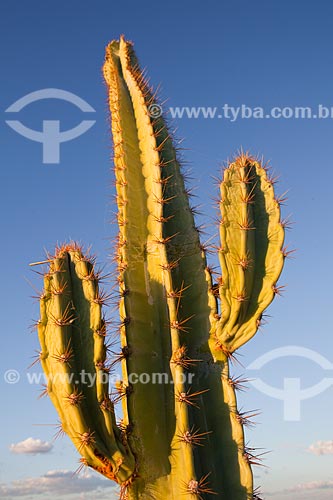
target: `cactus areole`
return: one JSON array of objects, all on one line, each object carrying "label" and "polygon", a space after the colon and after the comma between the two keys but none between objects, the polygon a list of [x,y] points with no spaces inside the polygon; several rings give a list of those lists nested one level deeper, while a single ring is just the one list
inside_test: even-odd
[{"label": "cactus areole", "polygon": [[[280,217],[280,209],[267,168],[251,156],[242,153],[225,168],[220,187],[220,245],[217,250],[222,276],[213,281],[211,269],[207,264],[205,246],[201,244],[175,149],[163,117],[149,111],[157,102],[140,69],[131,44],[122,38],[107,47],[104,68],[111,114],[119,230],[116,255],[118,271],[119,326],[120,350],[114,353],[108,339],[108,325],[102,309],[113,293],[100,289],[101,274],[96,270],[95,261],[76,243],[59,246],[49,259],[40,302],[40,318],[37,325],[41,351],[39,357],[48,381],[45,391],[51,399],[60,417],[62,430],[69,436],[82,457],[81,462],[119,484],[121,498],[131,500],[204,500],[212,498],[227,500],[247,500],[260,498],[254,489],[251,467],[258,459],[244,441],[244,426],[249,423],[250,415],[237,409],[235,391],[242,386],[242,380],[230,376],[229,365],[235,351],[255,335],[264,311],[279,290],[277,283],[287,253],[284,249],[284,224]],[[122,380],[110,393],[109,376],[117,360],[121,363]],[[114,404],[122,401],[122,421],[116,422]],[[85,383],[81,373],[89,374],[94,383]]]}]

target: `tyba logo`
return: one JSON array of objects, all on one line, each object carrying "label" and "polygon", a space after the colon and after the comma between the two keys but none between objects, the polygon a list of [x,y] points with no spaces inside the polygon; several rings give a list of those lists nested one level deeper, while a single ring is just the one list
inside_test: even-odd
[{"label": "tyba logo", "polygon": [[[33,141],[42,143],[43,147],[43,164],[59,164],[60,160],[60,144],[64,142],[70,141],[80,136],[90,129],[95,124],[96,120],[84,120],[73,128],[65,131],[60,131],[60,120],[43,120],[41,132],[27,127],[17,120],[6,120],[6,123],[14,130],[21,135]],[[28,105],[34,102],[46,99],[56,99],[69,102],[77,107],[83,112],[96,112],[88,103],[78,96],[70,92],[64,90],[52,88],[48,88],[29,93],[18,100],[6,109],[6,112],[15,113],[19,112]]]},{"label": "tyba logo", "polygon": [[[315,397],[333,385],[333,377],[323,377],[321,381],[310,387],[302,389],[300,378],[289,378],[285,377],[283,380],[283,388],[280,389],[269,385],[259,378],[253,379],[250,382],[255,388],[264,394],[276,399],[282,400],[284,405],[284,421],[300,421],[301,417],[301,401]],[[324,370],[333,370],[333,364],[326,358],[317,352],[304,347],[291,345],[272,350],[259,357],[246,368],[249,370],[259,370],[272,361],[281,358],[293,356],[311,360],[318,365]]]}]

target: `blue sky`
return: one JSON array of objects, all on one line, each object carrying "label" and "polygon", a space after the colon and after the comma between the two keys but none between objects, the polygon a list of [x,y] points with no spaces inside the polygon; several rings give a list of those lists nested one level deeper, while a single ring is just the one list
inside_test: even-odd
[{"label": "blue sky", "polygon": [[[333,4],[323,0],[317,2],[246,0],[196,2],[171,0],[163,6],[149,0],[140,5],[136,2],[83,2],[78,0],[51,2],[32,0],[24,3],[3,1],[0,9],[1,64],[0,152],[1,164],[0,229],[3,241],[1,248],[2,284],[0,288],[2,317],[0,388],[3,404],[0,420],[0,498],[49,498],[56,499],[113,498],[114,494],[102,477],[94,475],[71,480],[71,472],[76,469],[78,457],[68,438],[51,443],[54,430],[50,425],[58,419],[49,401],[37,399],[39,387],[28,383],[26,368],[38,346],[35,334],[29,332],[29,326],[38,316],[38,305],[28,297],[35,294],[26,280],[39,287],[38,278],[28,269],[28,263],[44,258],[43,248],[52,249],[56,242],[72,238],[92,245],[100,261],[106,261],[117,228],[109,223],[113,218],[111,152],[106,93],[101,73],[105,44],[122,33],[134,41],[137,54],[150,75],[152,84],[162,86],[161,95],[165,112],[170,107],[240,107],[282,108],[309,107],[317,114],[318,106],[333,107],[332,89],[333,69],[331,62]],[[214,234],[213,220],[215,213],[211,198],[217,194],[212,176],[219,174],[221,163],[242,147],[264,155],[280,176],[279,193],[289,190],[284,215],[291,214],[295,223],[287,235],[287,243],[298,252],[287,264],[281,280],[287,287],[283,297],[279,297],[269,309],[269,322],[241,352],[242,367],[234,370],[251,378],[259,377],[269,385],[281,389],[288,379],[300,379],[302,391],[331,376],[333,345],[329,317],[332,301],[332,269],[330,258],[333,243],[331,193],[333,177],[331,150],[333,125],[331,119],[221,118],[189,118],[185,116],[173,121],[179,138],[184,138],[184,155],[191,167],[199,203],[203,204],[209,233]],[[251,445],[269,450],[265,460],[267,467],[255,470],[257,484],[261,485],[267,499],[281,500],[326,499],[333,497],[332,386],[300,403],[300,418],[295,421],[285,420],[282,401],[264,394],[251,385],[249,391],[241,395],[240,407],[261,409],[258,426],[247,434]],[[83,119],[96,119],[95,125],[81,137],[60,146],[60,164],[42,164],[42,145],[16,134],[4,121],[17,119],[30,128],[41,130],[43,120],[60,120],[62,131],[74,127]],[[33,103],[14,116],[4,111],[22,96],[47,87],[61,89],[77,94],[96,110],[86,116],[72,104],[52,99]],[[289,345],[310,349],[310,359],[295,354],[275,359],[257,371],[245,369],[261,355]],[[17,384],[4,383],[4,374],[13,368],[22,376]],[[315,362],[316,353],[327,359],[325,367]]]}]

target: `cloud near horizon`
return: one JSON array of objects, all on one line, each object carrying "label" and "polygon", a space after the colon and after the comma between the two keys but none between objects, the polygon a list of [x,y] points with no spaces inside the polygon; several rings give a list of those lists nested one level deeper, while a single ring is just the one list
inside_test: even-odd
[{"label": "cloud near horizon", "polygon": [[[104,497],[98,493],[107,488],[114,488],[113,483],[92,473],[87,473],[81,476],[75,475],[72,471],[64,470],[52,470],[39,477],[32,477],[14,481],[9,484],[0,484],[0,498],[6,498],[23,497],[32,495],[35,496],[44,494],[49,496],[53,499],[56,497],[74,494],[83,494],[84,498],[86,492],[91,492],[95,491],[99,498]],[[90,499],[93,496],[89,495]]]},{"label": "cloud near horizon", "polygon": [[333,483],[332,479],[327,481],[314,481],[306,483],[302,483],[295,486],[286,490],[289,493],[301,491],[317,490],[320,489],[320,490],[325,489],[333,489]]},{"label": "cloud near horizon", "polygon": [[[326,481],[312,481],[305,483],[300,483],[292,487],[288,488],[278,491],[271,492],[267,492],[267,496],[271,497],[278,495],[284,494],[289,496],[289,494],[293,494],[302,493],[304,494],[315,490],[319,491],[328,490],[333,490],[333,480],[328,480]],[[311,497],[306,496],[307,499]]]},{"label": "cloud near horizon", "polygon": [[9,448],[12,453],[19,454],[34,454],[47,453],[51,451],[53,447],[51,443],[30,437],[15,444],[11,444]]}]

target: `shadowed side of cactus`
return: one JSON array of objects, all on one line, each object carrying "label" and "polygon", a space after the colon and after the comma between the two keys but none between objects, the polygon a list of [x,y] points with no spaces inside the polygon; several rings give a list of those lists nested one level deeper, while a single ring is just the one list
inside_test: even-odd
[{"label": "shadowed side of cactus", "polygon": [[[123,497],[128,499],[185,500],[216,498],[231,500],[246,500],[258,498],[254,492],[251,465],[256,460],[244,442],[244,428],[250,417],[237,409],[235,391],[240,382],[229,375],[229,361],[235,351],[252,337],[257,330],[264,310],[274,298],[285,255],[283,248],[284,233],[279,204],[266,168],[250,156],[242,154],[225,169],[221,186],[220,259],[222,278],[215,285],[196,227],[176,152],[163,117],[150,112],[155,103],[155,98],[140,69],[131,44],[122,38],[108,45],[104,70],[105,79],[108,85],[113,137],[119,232],[117,250],[121,349],[122,381],[116,389],[122,402],[123,419],[119,428],[116,424],[113,406],[108,394],[105,334],[105,321],[100,310],[105,298],[99,288],[94,265],[76,245],[62,246],[51,259],[49,272],[45,276],[45,289],[41,301],[41,318],[38,326],[43,370],[49,377],[48,392],[59,413],[64,431],[71,437],[85,463],[121,485]],[[83,371],[95,374],[96,382],[89,387],[61,382],[57,374],[78,374]]]}]

